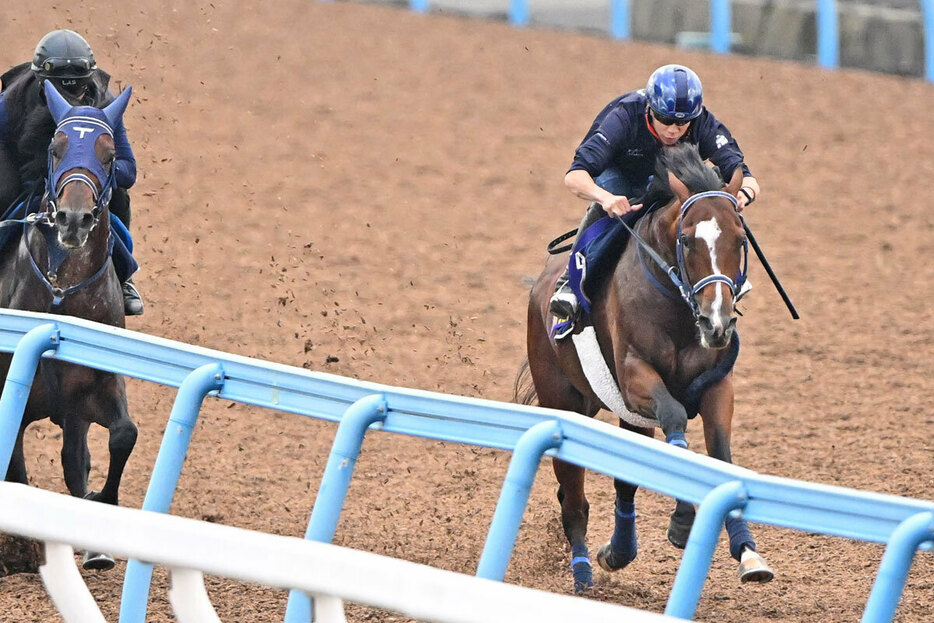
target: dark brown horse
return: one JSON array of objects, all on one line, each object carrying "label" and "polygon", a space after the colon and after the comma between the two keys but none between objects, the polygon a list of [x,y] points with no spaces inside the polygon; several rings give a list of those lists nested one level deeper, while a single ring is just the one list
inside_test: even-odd
[{"label": "dark brown horse", "polygon": [[[734,399],[731,367],[739,348],[734,303],[745,280],[746,238],[734,197],[742,180],[739,168],[726,188],[717,172],[702,162],[694,146],[669,147],[660,155],[654,180],[640,204],[661,206],[639,219],[634,227],[639,240],[630,238],[612,272],[590,297],[590,325],[576,327],[573,335],[556,341],[550,336],[553,320],[548,304],[557,278],[569,261],[566,254],[552,255],[532,289],[528,313],[528,360],[517,378],[517,399],[529,405],[537,398],[540,406],[573,411],[592,417],[602,408],[617,413],[621,427],[652,437],[659,426],[670,444],[687,448],[684,435],[689,418],[700,412],[708,455],[731,463],[730,441]],[[565,535],[570,543],[576,593],[594,585],[586,540],[589,506],[584,489],[585,469],[556,459],[552,462],[559,484],[558,493]],[[634,498],[637,486],[616,479],[615,532],[598,553],[598,563],[607,571],[619,570],[633,560],[637,554]],[[741,581],[769,581],[773,573],[755,551],[755,544],[743,519],[727,519],[731,553],[740,563]],[[684,548],[696,512],[692,504],[678,500],[667,535],[675,546]]]},{"label": "dark brown horse", "polygon": [[[108,204],[115,183],[112,169],[115,153],[112,128],[119,122],[131,96],[129,88],[104,110],[88,107],[73,107],[46,81],[45,94],[57,128],[50,148],[48,181],[39,212],[20,222],[3,226],[20,228],[13,240],[0,251],[0,307],[63,314],[119,327],[125,326],[123,297],[111,256],[112,244]],[[29,423],[48,417],[63,429],[61,458],[66,486],[72,495],[117,505],[122,472],[136,442],[137,429],[128,416],[125,382],[123,376],[44,358],[39,365],[6,475],[8,481],[28,483],[23,450],[23,433]],[[109,429],[110,462],[105,484],[99,493],[87,491],[90,462],[87,435],[91,422]],[[110,568],[115,563],[108,555],[85,554],[85,568]],[[6,378],[12,356],[7,354],[0,356],[0,378]]]}]

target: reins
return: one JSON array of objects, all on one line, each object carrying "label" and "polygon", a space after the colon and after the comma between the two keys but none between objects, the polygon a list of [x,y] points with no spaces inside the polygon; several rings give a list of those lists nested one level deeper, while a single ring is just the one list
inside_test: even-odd
[{"label": "reins", "polygon": [[560,254],[569,251],[573,248],[573,244],[567,245],[558,248],[554,248],[559,244],[575,236],[578,232],[578,228],[569,231],[548,243],[546,248],[548,253],[552,255]]},{"label": "reins", "polygon": [[[112,264],[112,250],[114,242],[110,237],[107,258],[94,274],[75,285],[65,288],[61,288],[52,284],[56,277],[57,270],[66,256],[61,254],[57,260],[53,258],[53,251],[56,247],[49,241],[49,234],[56,232],[50,221],[51,213],[47,212],[31,214],[21,221],[23,225],[23,232],[21,236],[21,245],[30,261],[30,265],[36,275],[52,296],[53,299],[49,306],[49,312],[62,304],[66,296],[73,294],[91,285],[106,273],[107,268]],[[48,249],[48,270],[44,272],[39,266],[29,246],[27,239],[29,226],[33,226],[41,231],[46,239],[46,245]],[[49,231],[42,231],[40,225],[50,226]]]}]

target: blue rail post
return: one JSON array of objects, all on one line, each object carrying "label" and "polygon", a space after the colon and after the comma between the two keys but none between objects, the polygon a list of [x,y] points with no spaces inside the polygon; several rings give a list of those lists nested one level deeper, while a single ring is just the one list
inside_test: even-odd
[{"label": "blue rail post", "polygon": [[818,48],[817,52],[819,65],[826,68],[836,68],[839,62],[838,58],[839,54],[838,15],[837,11],[836,0],[817,0],[817,39]]},{"label": "blue rail post", "polygon": [[[211,391],[220,389],[223,385],[224,376],[222,367],[218,364],[206,364],[192,371],[181,383],[167,424],[142,508],[153,512],[168,513],[180,477],[183,464],[204,397]],[[119,619],[121,623],[144,623],[153,568],[153,564],[131,559],[127,563]]]},{"label": "blue rail post", "polygon": [[921,6],[922,19],[924,42],[924,70],[927,81],[934,82],[934,0],[920,0]]},{"label": "blue rail post", "polygon": [[428,10],[429,0],[410,0],[410,8],[415,11],[422,13],[426,12]]},{"label": "blue rail post", "polygon": [[611,36],[617,39],[623,40],[627,40],[631,37],[630,27],[631,21],[629,0],[612,0],[611,5]]},{"label": "blue rail post", "polygon": [[548,450],[560,446],[563,440],[563,435],[560,425],[557,421],[545,421],[537,424],[526,431],[517,441],[478,567],[477,577],[501,581],[504,579],[507,567],[541,457]]},{"label": "blue rail post", "polygon": [[527,0],[511,0],[509,11],[509,19],[511,23],[517,26],[527,26],[529,18],[528,5]]},{"label": "blue rail post", "polygon": [[730,51],[731,41],[731,24],[732,20],[731,11],[731,4],[730,0],[711,0],[710,8],[711,48],[714,52],[721,53],[726,53]]},{"label": "blue rail post", "polygon": [[731,511],[745,507],[747,497],[743,484],[737,480],[720,485],[708,493],[700,505],[690,533],[665,611],[667,615],[689,620],[693,618],[701,593],[725,519]]},{"label": "blue rail post", "polygon": [[922,512],[905,519],[892,533],[881,562],[877,577],[870,594],[861,622],[866,623],[889,623],[893,620],[915,552],[921,544],[927,541],[934,541],[934,512]]},{"label": "blue rail post", "polygon": [[[336,531],[339,517],[367,429],[373,423],[385,420],[387,413],[386,401],[382,394],[374,394],[360,399],[346,409],[341,419],[305,535],[305,539],[325,543],[331,542]],[[311,597],[301,591],[290,590],[285,617],[285,623],[309,623],[312,619]]]},{"label": "blue rail post", "polygon": [[13,354],[0,401],[0,469],[5,479],[16,442],[33,381],[42,355],[47,351],[57,349],[59,341],[57,328],[53,323],[39,325],[27,332],[18,342]]}]

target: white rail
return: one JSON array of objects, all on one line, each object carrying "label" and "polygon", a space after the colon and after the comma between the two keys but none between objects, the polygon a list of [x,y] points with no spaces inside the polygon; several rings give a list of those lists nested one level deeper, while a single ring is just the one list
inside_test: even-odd
[{"label": "white rail", "polygon": [[315,596],[315,620],[324,623],[344,623],[342,600],[378,607],[421,620],[451,623],[485,623],[497,621],[546,623],[579,620],[594,622],[660,623],[677,619],[621,606],[515,586],[365,552],[296,538],[268,534],[158,513],[101,504],[14,483],[0,482],[0,531],[46,542],[46,562],[41,571],[44,583],[65,622],[100,623],[105,621],[77,570],[71,546],[166,565],[171,571],[170,601],[180,623],[219,621],[204,589],[202,573],[286,589],[297,589]]}]

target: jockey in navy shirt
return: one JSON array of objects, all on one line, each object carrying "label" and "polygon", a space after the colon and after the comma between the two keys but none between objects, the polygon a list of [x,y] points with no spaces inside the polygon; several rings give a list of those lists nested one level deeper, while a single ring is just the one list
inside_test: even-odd
[{"label": "jockey in navy shirt", "polygon": [[[15,66],[1,76],[2,86],[0,93],[0,213],[35,189],[41,191],[48,169],[48,152],[56,127],[46,106],[43,83],[49,79],[70,104],[103,108],[115,99],[108,89],[110,75],[97,67],[92,50],[84,38],[70,30],[56,30],[45,35],[37,44],[32,61]],[[130,223],[130,203],[127,191],[136,181],[136,162],[122,119],[118,127],[113,128],[116,157],[113,165],[116,183],[109,209],[128,230]],[[126,315],[140,315],[143,311],[143,303],[130,277],[122,284]]]},{"label": "jockey in navy shirt", "polygon": [[[641,214],[642,204],[631,204],[628,198],[641,196],[646,190],[654,170],[657,154],[662,147],[684,142],[696,144],[702,157],[718,167],[722,177],[729,181],[737,166],[743,170],[743,183],[737,197],[739,211],[757,199],[759,192],[758,183],[744,163],[743,153],[727,128],[703,106],[701,81],[692,70],[680,65],[665,65],[654,71],[648,80],[646,88],[623,94],[612,101],[599,113],[575,153],[573,162],[565,177],[565,185],[574,195],[592,202],[578,230],[578,236],[604,215],[624,217],[630,226]],[[580,303],[568,284],[568,269],[558,280],[550,305],[551,312],[560,319],[575,319]]]}]

